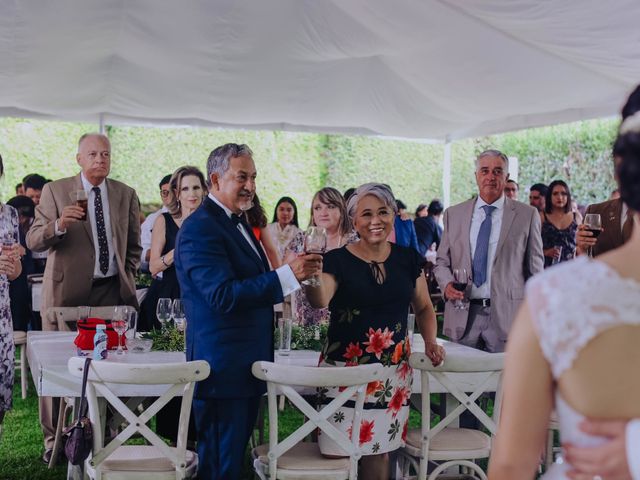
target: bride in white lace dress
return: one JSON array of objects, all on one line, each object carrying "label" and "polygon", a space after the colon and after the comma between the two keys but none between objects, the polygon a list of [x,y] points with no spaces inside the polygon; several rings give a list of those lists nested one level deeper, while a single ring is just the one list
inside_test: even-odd
[{"label": "bride in white lace dress", "polygon": [[[559,421],[561,442],[583,447],[603,444],[608,439],[585,434],[579,427],[581,421],[587,417],[597,419],[627,419],[640,418],[640,240],[640,111],[622,122],[615,150],[617,175],[622,198],[634,218],[633,234],[627,244],[596,259],[580,258],[548,270],[532,279],[527,286],[526,300],[514,323],[508,342],[506,366],[504,376],[504,396],[501,422],[490,463],[489,476],[491,480],[534,478],[547,433],[550,412],[555,408]],[[542,476],[546,480],[569,479],[573,466],[566,462],[554,465]],[[603,479],[604,475],[596,475],[582,478]]]}]

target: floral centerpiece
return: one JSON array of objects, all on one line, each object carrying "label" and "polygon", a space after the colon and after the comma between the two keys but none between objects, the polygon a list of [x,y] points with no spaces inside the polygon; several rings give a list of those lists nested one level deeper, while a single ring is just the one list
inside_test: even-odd
[{"label": "floral centerpiece", "polygon": [[326,341],[328,328],[328,324],[307,325],[294,325],[292,328],[292,333],[291,350],[308,350],[321,351]]}]

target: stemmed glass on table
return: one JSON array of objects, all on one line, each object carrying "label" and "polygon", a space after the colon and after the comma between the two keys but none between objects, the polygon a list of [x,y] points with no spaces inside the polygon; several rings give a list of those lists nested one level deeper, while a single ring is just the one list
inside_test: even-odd
[{"label": "stemmed glass on table", "polygon": [[111,323],[114,329],[118,336],[117,355],[122,355],[124,352],[122,346],[122,335],[127,331],[128,325],[128,306],[116,306],[114,309],[114,313],[112,318]]},{"label": "stemmed glass on table", "polygon": [[178,331],[184,332],[185,328],[185,323],[186,317],[184,309],[184,305],[181,299],[174,299],[172,303],[171,312],[171,316],[173,320]]},{"label": "stemmed glass on table", "polygon": [[[602,231],[601,214],[596,214],[590,213],[585,215],[583,222],[586,228],[586,230],[591,232],[594,239],[597,239]],[[593,246],[588,247],[588,256],[593,258]]]},{"label": "stemmed glass on table", "polygon": [[[304,248],[305,254],[317,254],[322,255],[325,253],[327,245],[327,238],[326,229],[315,226],[311,226],[305,231]],[[310,286],[316,287],[320,285],[319,279],[316,277],[312,277],[312,278],[302,281],[303,284]]]},{"label": "stemmed glass on table", "polygon": [[161,324],[161,328],[163,331],[166,327],[166,323],[171,319],[172,313],[172,300],[169,298],[159,298],[157,304],[156,311],[156,315],[158,319]]},{"label": "stemmed glass on table", "polygon": [[[454,279],[452,284],[454,289],[460,292],[464,293],[471,279],[469,274],[467,270],[463,268],[459,269],[453,269],[453,275]],[[459,310],[466,310],[468,307],[468,302],[464,300],[457,299],[453,302],[454,304],[454,309]]]}]

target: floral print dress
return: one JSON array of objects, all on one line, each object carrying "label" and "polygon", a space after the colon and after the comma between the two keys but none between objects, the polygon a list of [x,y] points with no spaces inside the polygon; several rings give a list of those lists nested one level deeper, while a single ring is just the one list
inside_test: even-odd
[{"label": "floral print dress", "polygon": [[[370,263],[366,262],[352,254],[345,247],[326,253],[324,260],[324,271],[333,275],[338,283],[338,288],[329,306],[331,314],[326,344],[319,362],[320,367],[351,366],[372,363],[382,363],[390,373],[388,380],[372,382],[368,386],[360,434],[360,444],[364,455],[379,454],[395,450],[401,447],[406,437],[412,381],[412,370],[408,362],[410,351],[406,323],[409,306],[424,260],[414,249],[391,244],[391,253],[384,263],[386,276],[381,283]],[[338,429],[349,432],[354,408],[346,406],[339,409],[331,420]],[[322,453],[328,455],[344,455],[341,449],[326,435],[319,435],[319,445]],[[337,393],[336,388],[320,391],[320,404],[327,404]]]},{"label": "floral print dress", "polygon": [[[0,275],[0,412],[5,412],[11,409],[12,405],[12,391],[14,380],[14,372],[15,350],[13,339],[13,329],[9,293],[9,282],[6,275]],[[0,207],[0,238],[7,236],[12,236],[15,242],[18,243],[18,216],[17,212],[13,207],[2,204]]]}]

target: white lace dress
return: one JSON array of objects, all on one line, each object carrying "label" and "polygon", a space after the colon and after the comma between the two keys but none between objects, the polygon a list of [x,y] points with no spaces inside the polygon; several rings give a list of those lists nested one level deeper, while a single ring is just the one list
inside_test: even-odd
[{"label": "white lace dress", "polygon": [[[532,279],[527,285],[527,296],[542,352],[551,366],[552,376],[556,380],[571,367],[581,349],[598,334],[611,327],[640,323],[640,284],[634,280],[622,278],[605,263],[583,257],[546,271]],[[565,402],[557,390],[555,396],[555,406],[559,424],[560,436],[563,442],[569,442],[578,446],[594,446],[604,443],[606,439],[582,433],[577,425],[585,418]],[[542,478],[546,480],[564,480],[570,467],[566,463],[553,465]]]}]

